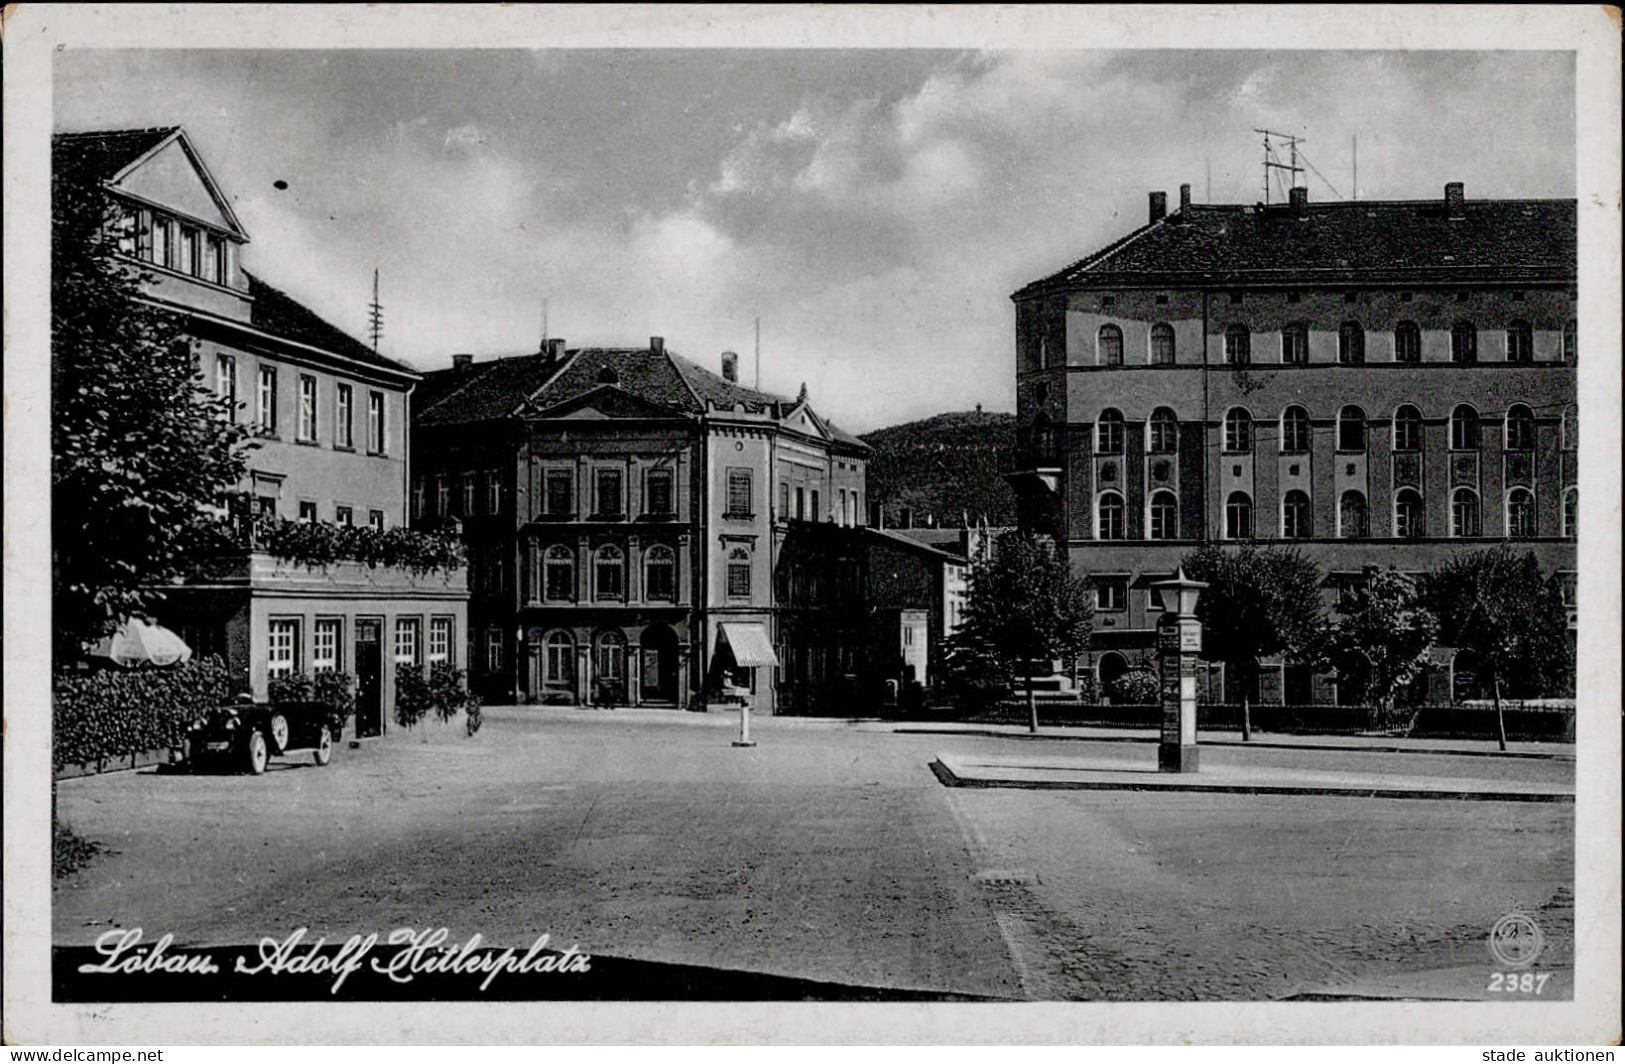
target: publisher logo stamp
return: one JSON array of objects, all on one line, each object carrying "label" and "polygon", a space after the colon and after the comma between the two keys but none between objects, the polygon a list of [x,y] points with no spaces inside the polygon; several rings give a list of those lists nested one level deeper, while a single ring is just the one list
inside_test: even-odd
[{"label": "publisher logo stamp", "polygon": [[1532,965],[1544,947],[1544,936],[1539,926],[1531,916],[1520,912],[1513,912],[1502,917],[1492,928],[1488,937],[1488,946],[1492,955],[1501,965],[1511,969],[1520,969]]}]

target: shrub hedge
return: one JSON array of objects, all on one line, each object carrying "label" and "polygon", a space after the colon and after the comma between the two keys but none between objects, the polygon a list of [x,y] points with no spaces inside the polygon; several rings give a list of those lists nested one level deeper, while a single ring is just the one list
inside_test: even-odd
[{"label": "shrub hedge", "polygon": [[296,673],[274,677],[268,683],[268,697],[271,704],[316,702],[327,706],[330,732],[335,740],[341,737],[346,723],[354,713],[357,683],[356,677],[346,672],[325,671],[313,674]]},{"label": "shrub hedge", "polygon": [[61,672],[53,677],[53,769],[76,764],[97,764],[150,751],[181,747],[186,729],[211,706],[231,701],[235,686],[234,677],[220,657],[208,657],[165,668],[126,670],[103,669],[81,672]]},{"label": "shrub hedge", "polygon": [[395,714],[396,723],[405,728],[413,727],[432,711],[442,723],[448,722],[461,711],[466,713],[466,733],[471,736],[479,730],[482,721],[480,697],[467,687],[465,671],[454,668],[444,663],[434,663],[426,676],[420,667],[404,664],[397,666]]}]

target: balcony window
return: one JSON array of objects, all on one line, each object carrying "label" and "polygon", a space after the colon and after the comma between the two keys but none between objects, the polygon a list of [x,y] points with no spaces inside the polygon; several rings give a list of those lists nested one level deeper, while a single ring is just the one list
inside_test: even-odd
[{"label": "balcony window", "polygon": [[724,516],[738,518],[748,518],[752,516],[753,497],[752,472],[747,469],[729,469],[727,475],[727,509]]},{"label": "balcony window", "polygon": [[675,578],[676,560],[675,552],[669,546],[656,545],[649,548],[645,556],[645,597],[651,600],[664,601],[674,601],[676,580]]},{"label": "balcony window", "polygon": [[561,544],[548,547],[544,557],[544,596],[547,601],[556,602],[572,601],[575,596],[575,563],[573,551]]},{"label": "balcony window", "polygon": [[1282,334],[1282,363],[1289,365],[1307,365],[1309,360],[1309,331],[1307,325],[1300,323],[1286,325]]}]

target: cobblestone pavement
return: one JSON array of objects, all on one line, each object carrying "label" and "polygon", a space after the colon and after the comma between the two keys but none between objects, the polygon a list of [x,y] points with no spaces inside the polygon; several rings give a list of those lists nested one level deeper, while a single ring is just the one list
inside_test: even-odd
[{"label": "cobblestone pavement", "polygon": [[[891,735],[845,727],[759,721],[755,749],[732,749],[732,722],[719,718],[493,709],[475,738],[435,725],[337,756],[326,770],[279,763],[263,777],[122,773],[61,783],[58,807],[78,832],[111,848],[53,891],[53,936],[58,943],[87,943],[113,925],[174,932],[179,943],[249,942],[304,926],[325,935],[444,925],[460,940],[478,931],[491,944],[528,944],[538,933],[603,954],[793,975],[850,984],[1033,999],[1265,999],[1313,992],[1350,979],[1485,963],[1488,926],[1512,907],[1537,913],[1549,944],[1541,966],[1562,964],[1571,949],[1572,807],[1363,799],[1082,792],[970,791],[943,789],[927,766],[937,750],[970,754],[1008,750],[1007,741],[983,736]],[[1382,771],[1452,771],[1449,757],[1359,754]],[[1226,750],[1223,755],[1327,766],[1352,753]],[[1495,765],[1510,778],[1545,779],[1569,766],[1510,760]]]}]

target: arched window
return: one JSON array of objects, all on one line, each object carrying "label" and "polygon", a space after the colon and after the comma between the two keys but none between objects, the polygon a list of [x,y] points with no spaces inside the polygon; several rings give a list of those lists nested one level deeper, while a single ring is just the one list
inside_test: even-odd
[{"label": "arched window", "polygon": [[1226,414],[1224,424],[1224,451],[1230,453],[1243,453],[1252,451],[1252,420],[1248,411],[1237,407]]},{"label": "arched window", "polygon": [[1310,537],[1312,533],[1312,510],[1309,496],[1301,490],[1292,490],[1287,492],[1283,500],[1281,530],[1282,537],[1288,539],[1301,539]]},{"label": "arched window", "polygon": [[573,686],[575,679],[575,648],[573,639],[567,631],[555,630],[547,635],[544,642],[544,681],[550,684],[565,684]]},{"label": "arched window", "polygon": [[1364,330],[1358,322],[1346,321],[1339,326],[1339,363],[1343,365],[1358,365],[1364,363]]},{"label": "arched window", "polygon": [[676,556],[671,547],[664,545],[653,545],[646,551],[644,561],[644,596],[650,600],[671,601],[675,600],[676,580]]},{"label": "arched window", "polygon": [[1285,326],[1282,335],[1282,363],[1290,365],[1308,365],[1309,335],[1308,325],[1301,323],[1293,323]]},{"label": "arched window", "polygon": [[1368,520],[1368,511],[1365,496],[1357,490],[1344,491],[1340,499],[1339,510],[1339,526],[1338,533],[1341,538],[1364,538],[1369,535]]},{"label": "arched window", "polygon": [[1533,332],[1529,321],[1517,320],[1509,324],[1506,333],[1507,352],[1506,357],[1508,362],[1525,364],[1533,362]]},{"label": "arched window", "polygon": [[1311,427],[1309,415],[1305,408],[1294,405],[1286,408],[1281,417],[1281,453],[1304,453],[1310,451],[1311,435]]},{"label": "arched window", "polygon": [[1395,361],[1405,363],[1417,363],[1421,361],[1421,332],[1419,326],[1414,322],[1405,321],[1396,326],[1394,334],[1394,343]]},{"label": "arched window", "polygon": [[1425,518],[1422,498],[1415,489],[1405,488],[1396,493],[1394,504],[1394,526],[1395,535],[1400,538],[1419,538],[1425,534]]},{"label": "arched window", "polygon": [[1532,490],[1522,487],[1515,487],[1508,494],[1506,504],[1506,535],[1510,538],[1533,538],[1536,534],[1536,523],[1535,500]]},{"label": "arched window", "polygon": [[1579,439],[1579,431],[1578,408],[1574,405],[1569,405],[1564,409],[1561,434],[1562,438],[1561,443],[1564,450],[1577,450]]},{"label": "arched window", "polygon": [[1564,493],[1562,509],[1563,536],[1572,539],[1577,538],[1578,526],[1578,488],[1570,488]]},{"label": "arched window", "polygon": [[1458,488],[1451,496],[1451,535],[1463,539],[1481,536],[1481,520],[1479,500],[1476,492],[1468,488]]},{"label": "arched window", "polygon": [[1471,363],[1477,361],[1477,330],[1473,323],[1466,321],[1459,321],[1453,325],[1451,332],[1452,361],[1458,363]]},{"label": "arched window", "polygon": [[1124,447],[1124,422],[1122,414],[1115,408],[1102,411],[1097,421],[1097,452],[1103,454],[1122,454]]},{"label": "arched window", "polygon": [[1225,358],[1227,363],[1234,365],[1246,365],[1250,363],[1250,331],[1245,324],[1234,324],[1227,327],[1225,333]]},{"label": "arched window", "polygon": [[1177,451],[1178,421],[1173,411],[1166,407],[1159,407],[1152,414],[1149,425],[1149,449],[1151,453],[1173,453]]},{"label": "arched window", "polygon": [[1534,449],[1535,439],[1535,422],[1532,412],[1528,406],[1521,404],[1514,404],[1508,409],[1505,420],[1505,437],[1504,448],[1508,451],[1528,451]]},{"label": "arched window", "polygon": [[1450,424],[1451,448],[1455,450],[1476,450],[1480,444],[1479,421],[1477,413],[1471,406],[1464,404],[1457,406],[1452,412]]},{"label": "arched window", "polygon": [[571,549],[561,544],[548,547],[544,557],[544,598],[549,601],[569,601],[574,599],[576,594],[575,567],[575,556]]},{"label": "arched window", "polygon": [[[596,681],[601,684],[624,684],[626,677],[626,640],[624,634],[618,630],[609,630],[599,634],[596,640]],[[624,698],[624,692],[616,692],[620,697]],[[600,694],[607,695],[607,691]]]},{"label": "arched window", "polygon": [[599,600],[615,600],[625,597],[625,555],[619,547],[612,545],[606,545],[599,548],[594,559],[594,572],[595,598]]},{"label": "arched window", "polygon": [[1419,451],[1422,446],[1423,424],[1421,412],[1413,405],[1403,405],[1396,410],[1393,422],[1393,450],[1402,452]]},{"label": "arched window", "polygon": [[1170,540],[1178,537],[1178,512],[1177,501],[1172,491],[1160,490],[1152,495],[1149,514],[1149,531],[1151,540]]},{"label": "arched window", "polygon": [[1565,325],[1563,331],[1563,357],[1565,361],[1572,364],[1577,362],[1577,321],[1571,318]]},{"label": "arched window", "polygon": [[1099,329],[1097,339],[1097,364],[1109,366],[1121,366],[1123,362],[1123,337],[1120,327],[1108,323]]},{"label": "arched window", "polygon": [[1225,533],[1227,539],[1238,540],[1252,539],[1253,535],[1253,505],[1250,496],[1240,491],[1231,493],[1226,502],[1225,511]]},{"label": "arched window", "polygon": [[1108,491],[1101,494],[1097,506],[1097,538],[1103,540],[1120,540],[1125,538],[1125,519],[1123,497],[1117,493]]},{"label": "arched window", "polygon": [[1169,323],[1156,323],[1150,332],[1151,354],[1151,364],[1156,365],[1174,365],[1176,360],[1176,343],[1174,328]]},{"label": "arched window", "polygon": [[1364,452],[1366,448],[1366,423],[1364,411],[1358,406],[1349,405],[1342,408],[1339,413],[1337,431],[1337,447],[1340,452]]}]

